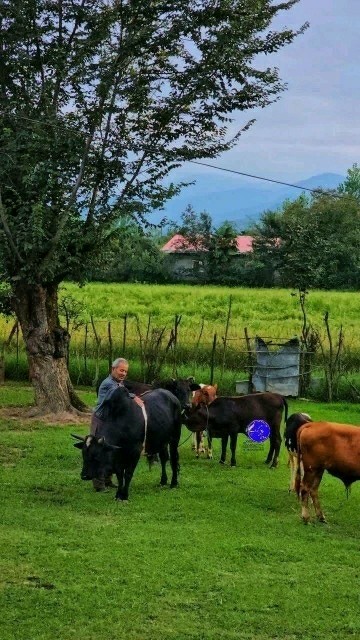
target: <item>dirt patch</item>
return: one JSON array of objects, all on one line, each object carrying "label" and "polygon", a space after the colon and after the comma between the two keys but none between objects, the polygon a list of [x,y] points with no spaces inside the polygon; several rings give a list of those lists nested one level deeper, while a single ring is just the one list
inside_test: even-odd
[{"label": "dirt patch", "polygon": [[0,418],[18,420],[30,422],[40,422],[48,425],[71,424],[90,424],[91,414],[81,414],[77,412],[62,412],[55,414],[41,414],[43,415],[36,414],[36,409],[33,407],[8,407],[10,406],[0,408]]}]

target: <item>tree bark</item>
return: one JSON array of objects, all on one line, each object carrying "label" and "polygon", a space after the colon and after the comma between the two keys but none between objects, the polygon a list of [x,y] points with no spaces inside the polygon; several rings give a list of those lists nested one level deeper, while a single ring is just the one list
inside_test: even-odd
[{"label": "tree bark", "polygon": [[21,327],[26,349],[29,367],[29,376],[34,388],[37,413],[42,414],[79,411],[86,411],[88,407],[76,396],[69,375],[67,365],[67,357],[70,334],[60,326],[58,315],[58,285],[52,284],[48,285],[20,283],[14,286],[14,303],[15,311]]}]

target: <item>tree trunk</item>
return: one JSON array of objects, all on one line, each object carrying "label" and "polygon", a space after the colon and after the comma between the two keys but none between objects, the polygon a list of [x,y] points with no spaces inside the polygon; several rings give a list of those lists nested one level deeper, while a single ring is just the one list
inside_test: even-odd
[{"label": "tree trunk", "polygon": [[57,413],[67,411],[85,411],[88,407],[75,395],[66,364],[69,340],[69,333],[60,326],[58,316],[58,285],[46,285],[19,283],[14,286],[14,305],[17,317],[21,326],[28,359],[30,379],[34,387],[37,410],[39,414]]}]

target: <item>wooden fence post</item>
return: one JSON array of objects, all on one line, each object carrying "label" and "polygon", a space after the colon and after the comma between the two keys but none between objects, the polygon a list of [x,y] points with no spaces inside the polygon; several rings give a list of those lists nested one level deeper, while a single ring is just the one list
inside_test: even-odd
[{"label": "wooden fence post", "polygon": [[109,371],[111,371],[111,369],[113,358],[113,343],[111,331],[111,322],[108,322],[108,329],[109,349],[109,353],[108,357],[109,367]]},{"label": "wooden fence post", "polygon": [[127,332],[127,319],[128,315],[126,312],[124,316],[123,336],[122,352],[122,356],[125,357],[126,342]]},{"label": "wooden fence post", "polygon": [[214,373],[215,355],[217,339],[217,335],[215,332],[213,339],[213,343],[211,355],[211,360],[210,379],[210,385],[213,385],[214,379]]}]

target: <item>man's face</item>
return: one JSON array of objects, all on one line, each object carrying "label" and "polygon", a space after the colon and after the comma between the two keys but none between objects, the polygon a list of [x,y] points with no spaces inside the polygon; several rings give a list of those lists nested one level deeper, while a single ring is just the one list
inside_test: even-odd
[{"label": "man's face", "polygon": [[119,364],[119,365],[112,370],[112,374],[115,379],[119,381],[123,381],[126,377],[128,372],[128,364],[122,363]]}]

